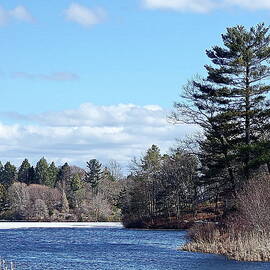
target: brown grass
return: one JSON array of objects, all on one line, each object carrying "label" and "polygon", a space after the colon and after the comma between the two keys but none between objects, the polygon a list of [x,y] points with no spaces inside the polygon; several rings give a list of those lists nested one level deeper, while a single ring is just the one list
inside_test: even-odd
[{"label": "brown grass", "polygon": [[230,231],[225,231],[217,226],[213,224],[206,224],[202,225],[198,225],[192,228],[190,232],[191,241],[186,244],[182,247],[180,249],[185,251],[198,252],[219,254],[224,255],[231,259],[242,261],[270,261],[270,233],[266,232],[254,232],[256,231],[248,232],[237,232],[232,230]]}]

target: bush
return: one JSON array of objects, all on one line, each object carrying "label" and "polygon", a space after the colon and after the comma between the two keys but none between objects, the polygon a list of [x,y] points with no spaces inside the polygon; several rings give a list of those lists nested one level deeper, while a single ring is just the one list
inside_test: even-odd
[{"label": "bush", "polygon": [[197,242],[211,242],[215,239],[217,239],[220,235],[220,231],[218,226],[214,223],[206,223],[204,224],[196,224],[189,229],[188,234],[190,240]]},{"label": "bush", "polygon": [[270,261],[270,179],[269,175],[260,175],[249,182],[245,186],[237,195],[235,199],[236,201],[237,211],[225,219],[222,224],[207,223],[205,224],[197,224],[190,229],[188,234],[191,241],[186,244],[182,247],[182,250],[199,252],[223,254],[232,259],[250,261]]},{"label": "bush", "polygon": [[[245,224],[246,229],[268,232],[270,232],[270,175],[262,174],[251,180],[247,184],[243,189],[243,190],[238,193],[236,198],[236,202],[238,213],[237,215],[240,220],[242,224]],[[233,226],[237,226],[237,221],[236,219]]]}]

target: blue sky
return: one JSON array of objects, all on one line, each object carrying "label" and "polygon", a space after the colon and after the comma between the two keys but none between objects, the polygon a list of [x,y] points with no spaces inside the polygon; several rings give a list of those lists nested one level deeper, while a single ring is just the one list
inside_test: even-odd
[{"label": "blue sky", "polygon": [[[0,29],[1,41],[0,45],[1,59],[0,139],[2,138],[0,149],[2,160],[9,160],[19,163],[24,156],[35,162],[41,156],[62,161],[66,160],[78,164],[95,156],[105,162],[116,157],[124,164],[134,155],[140,154],[153,143],[158,143],[165,152],[175,139],[194,129],[186,126],[170,126],[166,121],[166,116],[180,92],[182,85],[195,74],[204,74],[203,65],[209,62],[204,53],[206,49],[221,42],[221,35],[227,27],[239,24],[249,27],[260,22],[268,23],[270,18],[270,2],[266,0],[141,0],[95,0],[60,1],[24,0],[0,1]],[[141,131],[147,123],[149,129],[141,138]],[[122,121],[111,121],[114,112]],[[163,130],[156,130],[155,123],[162,123],[157,127]],[[114,129],[124,129],[118,134]],[[85,136],[81,129],[88,129]],[[72,128],[74,133],[69,133]],[[107,132],[111,137],[106,137]]]}]

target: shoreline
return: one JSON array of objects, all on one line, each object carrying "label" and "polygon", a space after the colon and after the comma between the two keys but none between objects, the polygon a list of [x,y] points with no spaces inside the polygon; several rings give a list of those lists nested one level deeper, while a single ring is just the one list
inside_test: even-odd
[{"label": "shoreline", "polygon": [[124,227],[121,222],[34,222],[18,221],[14,222],[6,221],[0,221],[0,230],[9,229],[33,228],[124,228]]}]

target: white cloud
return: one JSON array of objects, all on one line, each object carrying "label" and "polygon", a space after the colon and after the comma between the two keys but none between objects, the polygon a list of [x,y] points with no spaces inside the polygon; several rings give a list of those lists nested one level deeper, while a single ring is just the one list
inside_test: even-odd
[{"label": "white cloud", "polygon": [[76,3],[72,3],[69,7],[70,8],[66,9],[64,13],[65,13],[66,19],[87,27],[93,26],[93,25],[101,23],[104,19],[105,18],[105,14],[104,10],[100,8],[92,9],[82,5]]},{"label": "white cloud", "polygon": [[38,74],[23,72],[15,72],[11,74],[13,78],[17,78],[32,79],[50,80],[51,81],[66,81],[79,79],[79,77],[77,74],[69,72],[56,72],[48,74]]},{"label": "white cloud", "polygon": [[34,121],[44,125],[55,126],[64,126],[68,127],[77,126],[109,126],[107,127],[120,126],[135,125],[139,122],[142,125],[160,126],[167,125],[167,121],[165,116],[165,111],[159,106],[155,105],[143,106],[143,107],[132,104],[123,104],[107,106],[99,106],[89,103],[81,105],[78,109],[62,111],[63,112],[50,112],[37,115],[21,116],[16,115],[17,119],[24,117],[25,120]]},{"label": "white cloud", "polygon": [[18,6],[14,8],[14,9],[10,11],[10,16],[18,20],[19,20],[27,22],[34,22],[34,18],[27,9],[23,6]]},{"label": "white cloud", "polygon": [[243,8],[252,9],[250,10],[263,9],[270,9],[270,1],[268,0],[233,0],[224,0],[225,4],[233,6],[237,6]]},{"label": "white cloud", "polygon": [[34,18],[28,10],[23,6],[18,6],[13,9],[9,10],[4,9],[1,5],[0,7],[0,26],[6,25],[8,23],[14,20],[27,22],[31,23],[35,21]]},{"label": "white cloud", "polygon": [[257,1],[251,0],[142,0],[145,7],[151,9],[166,9],[178,11],[185,11],[201,13],[205,13],[217,9],[231,8],[236,7],[244,9],[254,10],[263,9],[270,9],[270,0],[255,0]]},{"label": "white cloud", "polygon": [[204,13],[212,10],[216,5],[214,1],[208,0],[144,0],[144,3],[145,7],[152,9],[167,9],[183,11],[189,11],[193,12]]},{"label": "white cloud", "polygon": [[18,124],[12,125],[8,125],[0,124],[0,154],[3,161],[10,160],[14,162],[18,159],[20,161],[26,157],[33,161],[35,161],[44,156],[50,160],[61,161],[66,160],[71,162],[71,163],[84,166],[86,161],[92,158],[96,158],[104,163],[113,158],[126,166],[134,156],[140,156],[149,147],[153,144],[159,145],[163,151],[167,151],[175,143],[175,139],[190,133],[197,129],[193,126],[181,125],[177,126],[169,124],[166,119],[167,115],[165,110],[159,106],[155,105],[145,106],[139,106],[131,104],[122,104],[110,106],[98,106],[91,104],[83,104],[77,109],[31,115],[23,115],[16,113],[7,113],[1,115],[12,119]]}]

